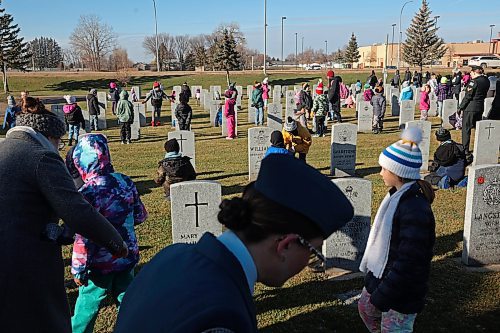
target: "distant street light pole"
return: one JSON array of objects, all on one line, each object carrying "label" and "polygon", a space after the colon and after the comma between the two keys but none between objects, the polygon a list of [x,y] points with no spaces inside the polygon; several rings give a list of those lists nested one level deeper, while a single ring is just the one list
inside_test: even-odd
[{"label": "distant street light pole", "polygon": [[160,72],[160,68],[159,51],[158,30],[157,27],[157,18],[156,5],[155,0],[153,0],[154,9],[155,27],[155,35],[156,53],[157,71],[158,72]]},{"label": "distant street light pole", "polygon": [[435,21],[435,29],[437,29],[438,24],[438,20],[440,17],[441,16],[436,16],[434,17]]},{"label": "distant street light pole", "polygon": [[286,18],[287,17],[283,16],[281,18],[281,67],[283,71],[284,65],[284,20],[286,20]]},{"label": "distant street light pole", "polygon": [[326,61],[328,64],[328,42],[329,41],[325,40],[325,51]]},{"label": "distant street light pole", "polygon": [[301,40],[301,52],[303,55],[304,51],[304,37],[302,37]]},{"label": "distant street light pole", "polygon": [[492,51],[491,47],[492,45],[492,35],[493,27],[495,27],[495,25],[494,24],[490,24],[490,32],[489,47],[489,52],[491,55]]},{"label": "distant street light pole", "polygon": [[402,36],[402,22],[401,24],[402,18],[402,14],[405,6],[410,3],[414,1],[412,0],[411,0],[404,3],[401,9],[400,15],[399,30],[400,35],[399,37],[398,50],[397,67],[398,71],[400,67],[401,46]]},{"label": "distant street light pole", "polygon": [[298,69],[298,34],[296,31],[295,36],[295,57],[296,69]]},{"label": "distant street light pole", "polygon": [[391,52],[391,66],[393,65],[394,51],[393,53],[394,49],[394,38],[395,26],[398,24],[392,24],[392,35]]},{"label": "distant street light pole", "polygon": [[264,0],[264,50],[263,69],[264,75],[267,75],[266,71],[266,67],[267,49],[267,0]]}]

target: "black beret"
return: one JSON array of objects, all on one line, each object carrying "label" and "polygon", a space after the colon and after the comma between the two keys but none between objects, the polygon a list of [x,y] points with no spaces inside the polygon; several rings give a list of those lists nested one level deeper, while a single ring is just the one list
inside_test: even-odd
[{"label": "black beret", "polygon": [[[278,154],[272,154],[262,160],[260,171],[254,188],[269,199],[274,201],[309,218],[321,231],[324,239],[328,238],[331,234],[342,227],[353,218],[354,211],[350,202],[338,187],[327,177],[314,168],[291,156]],[[303,202],[298,198],[307,198],[307,202]]]}]

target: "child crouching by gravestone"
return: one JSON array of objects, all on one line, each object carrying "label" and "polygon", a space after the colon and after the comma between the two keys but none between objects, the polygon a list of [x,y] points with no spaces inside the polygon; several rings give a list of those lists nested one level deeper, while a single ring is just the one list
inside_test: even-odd
[{"label": "child crouching by gravestone", "polygon": [[460,187],[466,187],[468,178],[465,176],[466,158],[464,148],[462,145],[457,143],[452,140],[449,130],[441,128],[435,132],[436,138],[440,143],[434,154],[434,159],[429,166],[429,170],[431,173],[424,178],[425,180],[441,189],[448,189],[455,186]]},{"label": "child crouching by gravestone", "polygon": [[66,124],[68,127],[68,132],[69,146],[72,146],[74,138],[76,144],[78,141],[80,126],[85,130],[85,120],[81,109],[76,102],[75,96],[65,95],[64,97],[67,103],[63,107],[63,111]]},{"label": "child crouching by gravestone", "polygon": [[385,115],[386,107],[386,99],[384,95],[384,88],[381,86],[377,86],[375,89],[375,94],[370,102],[373,107],[373,112],[372,131],[374,134],[378,134],[382,132],[383,128],[383,120]]},{"label": "child crouching by gravestone", "polygon": [[128,99],[128,91],[122,90],[120,94],[120,99],[117,105],[116,110],[116,114],[118,119],[121,124],[121,132],[120,130],[121,138],[121,144],[131,144],[131,125],[134,121],[134,108],[132,103]]},{"label": "child crouching by gravestone", "polygon": [[288,117],[286,122],[282,131],[283,139],[284,137],[285,148],[293,153],[293,154],[298,153],[300,160],[306,161],[306,156],[312,143],[312,138],[309,130],[296,121],[292,117]]},{"label": "child crouching by gravestone", "polygon": [[[190,105],[188,104],[188,100],[185,98],[179,98],[180,102],[177,106],[175,110],[175,115],[177,119],[179,125],[179,129],[189,131],[190,129],[191,122],[192,118],[192,109]],[[181,93],[180,96],[183,96],[183,93]]]},{"label": "child crouching by gravestone", "polygon": [[287,148],[286,150],[282,132],[276,130],[271,133],[271,135],[270,139],[271,145],[267,150],[265,155],[264,158],[272,154],[273,154],[294,155]]},{"label": "child crouching by gravestone", "polygon": [[379,208],[369,235],[365,252],[360,265],[360,271],[366,273],[364,287],[358,305],[359,314],[370,332],[387,332],[412,332],[415,319],[418,313],[423,310],[428,289],[431,262],[435,240],[435,221],[431,206],[434,199],[434,193],[431,185],[420,178],[420,170],[422,163],[422,155],[418,145],[422,138],[422,131],[418,128],[408,128],[402,134],[400,140],[383,150],[379,157],[379,163],[382,168],[380,173],[386,186],[390,188]]},{"label": "child crouching by gravestone", "polygon": [[134,268],[139,260],[139,250],[134,227],[147,219],[147,213],[133,182],[128,176],[115,172],[111,162],[109,150],[106,137],[101,134],[87,134],[81,138],[80,142],[75,146],[71,159],[66,160],[67,165],[73,162],[83,181],[83,185],[78,189],[84,198],[90,203],[112,224],[122,237],[128,248],[128,255],[122,259],[114,256],[105,248],[76,233],[74,240],[71,271],[75,282],[79,288],[79,293],[75,306],[74,314],[72,318],[72,333],[92,332],[98,313],[101,302],[105,299],[107,294],[111,293],[119,307],[128,285],[132,282],[134,275]]},{"label": "child crouching by gravestone", "polygon": [[164,146],[166,153],[164,159],[158,162],[157,176],[154,180],[156,184],[163,186],[166,198],[170,200],[170,185],[185,181],[196,180],[196,173],[190,161],[191,157],[184,156],[179,152],[180,148],[177,140],[174,138],[167,141]]}]

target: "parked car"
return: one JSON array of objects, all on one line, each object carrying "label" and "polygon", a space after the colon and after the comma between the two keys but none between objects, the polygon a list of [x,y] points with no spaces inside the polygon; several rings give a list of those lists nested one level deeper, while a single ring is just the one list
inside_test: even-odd
[{"label": "parked car", "polygon": [[475,65],[476,66],[480,66],[484,68],[490,67],[493,68],[499,68],[500,66],[500,58],[496,56],[492,55],[490,56],[480,56],[472,57],[468,63],[469,66]]},{"label": "parked car", "polygon": [[306,69],[307,70],[321,70],[321,65],[317,64],[313,64],[306,66],[305,70]]}]

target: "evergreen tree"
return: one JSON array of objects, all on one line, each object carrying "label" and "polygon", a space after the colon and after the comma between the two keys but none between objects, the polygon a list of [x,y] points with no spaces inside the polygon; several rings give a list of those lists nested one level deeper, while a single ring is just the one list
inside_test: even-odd
[{"label": "evergreen tree", "polygon": [[356,37],[353,32],[352,34],[347,47],[344,53],[344,57],[343,57],[345,62],[350,64],[358,62],[360,57],[358,45]]},{"label": "evergreen tree", "polygon": [[[0,8],[0,65],[3,76],[4,91],[6,94],[9,90],[7,76],[7,69],[16,69],[25,70],[30,58],[30,56],[27,43],[23,42],[23,38],[18,36],[20,29],[17,24],[13,24],[13,18],[10,14],[6,14],[4,8]],[[0,1],[1,6],[1,0]]]},{"label": "evergreen tree", "polygon": [[332,58],[333,63],[342,64],[345,62],[345,57],[344,50],[343,52],[340,48],[335,52],[333,53]]},{"label": "evergreen tree", "polygon": [[420,71],[422,72],[422,67],[429,64],[438,59],[442,58],[446,52],[446,47],[442,38],[437,37],[437,29],[434,23],[434,19],[431,18],[431,13],[426,0],[422,0],[422,5],[418,12],[412,20],[411,24],[407,30],[407,38],[403,45],[403,58],[406,63],[420,67]]},{"label": "evergreen tree", "polygon": [[223,29],[221,37],[216,38],[216,48],[214,56],[214,65],[216,70],[225,70],[227,83],[229,85],[230,82],[229,77],[229,70],[238,70],[241,66],[240,55],[236,48],[236,42],[234,36],[227,29]]},{"label": "evergreen tree", "polygon": [[61,48],[55,40],[51,38],[41,37],[33,40],[29,43],[29,48],[32,55],[32,66],[37,69],[42,70],[46,68],[54,68],[58,67],[63,60],[62,52]]}]

